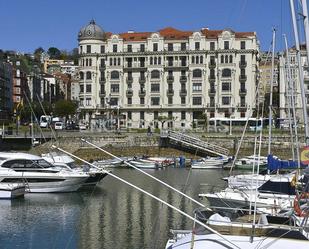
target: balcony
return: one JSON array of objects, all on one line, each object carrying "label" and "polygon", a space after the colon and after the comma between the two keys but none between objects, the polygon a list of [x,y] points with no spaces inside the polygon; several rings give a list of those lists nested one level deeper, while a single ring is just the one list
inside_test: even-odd
[{"label": "balcony", "polygon": [[106,91],[105,90],[101,90],[99,93],[100,97],[105,97],[106,95]]},{"label": "balcony", "polygon": [[179,92],[180,96],[186,96],[187,94],[187,90],[185,89],[181,89]]},{"label": "balcony", "polygon": [[216,62],[210,62],[208,66],[209,66],[210,69],[212,69],[216,67]]},{"label": "balcony", "polygon": [[126,95],[129,96],[133,96],[133,89],[127,89],[126,91]]},{"label": "balcony", "polygon": [[146,95],[146,91],[144,89],[140,89],[142,90],[139,90],[139,96],[145,96]]},{"label": "balcony", "polygon": [[215,82],[216,78],[215,75],[212,75],[208,76],[209,83],[210,82]]},{"label": "balcony", "polygon": [[217,93],[216,92],[215,88],[212,88],[208,90],[208,92],[209,96],[213,96]]},{"label": "balcony", "polygon": [[142,84],[146,82],[146,78],[144,77],[139,77],[139,83]]},{"label": "balcony", "polygon": [[186,83],[187,81],[187,76],[183,75],[181,75],[180,78],[180,82],[182,83]]},{"label": "balcony", "polygon": [[106,83],[106,78],[100,78],[99,82],[100,80],[100,83]]},{"label": "balcony", "polygon": [[247,76],[245,75],[240,75],[239,78],[240,83],[241,82],[245,82],[247,80]]},{"label": "balcony", "polygon": [[133,83],[133,77],[127,77],[126,80],[127,83]]},{"label": "balcony", "polygon": [[99,70],[100,68],[101,70],[106,68],[106,64],[100,64],[99,66]]},{"label": "balcony", "polygon": [[240,69],[241,68],[245,68],[247,66],[247,62],[245,61],[240,61],[239,64]]},{"label": "balcony", "polygon": [[239,109],[242,109],[247,108],[247,104],[245,103],[240,103],[240,105],[236,107]]},{"label": "balcony", "polygon": [[209,108],[215,108],[215,103],[213,102],[209,102],[211,103],[207,103],[206,107]]},{"label": "balcony", "polygon": [[169,96],[173,96],[174,94],[174,90],[172,89],[168,89],[167,92],[168,97]]},{"label": "balcony", "polygon": [[174,76],[170,75],[168,75],[167,78],[167,83],[173,83],[174,81]]},{"label": "balcony", "polygon": [[247,93],[247,89],[240,89],[239,91],[239,95],[246,95]]}]

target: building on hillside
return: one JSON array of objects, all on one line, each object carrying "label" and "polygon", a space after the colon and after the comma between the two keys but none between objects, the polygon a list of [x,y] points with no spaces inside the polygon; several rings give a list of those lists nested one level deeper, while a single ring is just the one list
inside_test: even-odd
[{"label": "building on hillside", "polygon": [[116,112],[121,113],[121,124],[126,127],[142,128],[151,125],[158,126],[158,120],[162,117],[170,118],[166,124],[170,127],[181,128],[191,128],[193,123],[205,115],[209,118],[214,117],[247,117],[250,108],[255,108],[255,90],[259,71],[258,64],[259,45],[255,32],[235,32],[229,29],[223,30],[210,30],[206,28],[199,31],[182,31],[170,27],[154,32],[138,32],[130,31],[120,34],[114,34],[105,32],[92,20],[89,24],[81,29],[78,35],[79,49],[79,68],[80,86],[79,103],[87,121],[107,118]]},{"label": "building on hillside", "polygon": [[71,75],[71,76],[75,75],[78,69],[78,66],[76,65],[74,65],[74,61],[64,61],[64,63],[60,65],[61,71],[61,73]]},{"label": "building on hillside", "polygon": [[79,80],[77,79],[73,79],[71,83],[71,100],[74,101],[79,102],[79,97],[80,91]]},{"label": "building on hillside", "polygon": [[8,120],[10,115],[11,115],[13,108],[13,72],[12,65],[9,63],[4,61],[0,61],[0,121]]},{"label": "building on hillside", "polygon": [[68,74],[59,73],[55,73],[54,76],[56,79],[57,83],[56,83],[59,88],[58,92],[56,93],[58,96],[62,96],[63,99],[67,100],[71,100],[71,76]]},{"label": "building on hillside", "polygon": [[[287,80],[288,78],[287,69],[288,61],[286,57],[286,53],[280,54],[280,82],[279,87],[280,103],[279,108],[280,114],[280,118],[288,118],[289,108],[291,105],[291,101],[289,105],[288,99],[291,100],[292,94],[291,88],[293,88],[293,93],[294,103],[296,111],[296,118],[299,122],[303,122],[304,118],[303,117],[303,113],[300,83],[298,69],[298,65],[295,46],[289,49],[290,59],[289,63],[291,70],[291,76],[292,82],[290,87]],[[309,91],[309,69],[307,61],[306,53],[306,49],[303,44],[301,47],[301,64],[303,69],[304,77],[304,84],[306,99],[305,103],[307,111],[307,115],[309,115],[309,103],[308,99]]]},{"label": "building on hillside", "polygon": [[52,59],[47,58],[44,60],[43,69],[45,73],[53,73],[48,71],[51,67],[53,72],[55,66],[57,69],[59,66],[59,72],[60,70],[60,65],[64,63],[64,60]]},{"label": "building on hillside", "polygon": [[20,103],[22,102],[27,103],[25,98],[25,93],[30,100],[30,94],[28,86],[27,77],[27,73],[25,69],[22,64],[22,61],[18,59],[14,60],[12,60],[11,63],[13,66],[13,102],[15,107]]}]

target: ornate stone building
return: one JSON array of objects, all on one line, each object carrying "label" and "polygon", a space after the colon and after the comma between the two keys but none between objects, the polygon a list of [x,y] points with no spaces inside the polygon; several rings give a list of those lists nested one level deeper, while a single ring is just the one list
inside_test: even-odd
[{"label": "ornate stone building", "polygon": [[244,117],[249,114],[248,109],[255,106],[255,93],[258,70],[258,60],[259,46],[255,32],[235,32],[231,30],[210,30],[206,28],[199,31],[182,31],[170,27],[154,32],[138,32],[130,31],[120,34],[114,34],[105,32],[92,20],[89,24],[81,29],[78,36],[80,59],[79,57],[80,108],[83,112],[86,120],[101,120],[119,117],[121,126],[138,128],[158,125],[158,121],[164,117],[170,119],[165,123],[170,127],[181,128],[190,128],[196,120],[213,117]]}]

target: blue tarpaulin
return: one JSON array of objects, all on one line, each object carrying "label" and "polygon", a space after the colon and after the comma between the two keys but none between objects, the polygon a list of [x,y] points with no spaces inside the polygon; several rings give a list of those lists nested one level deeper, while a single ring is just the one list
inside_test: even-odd
[{"label": "blue tarpaulin", "polygon": [[[289,160],[282,160],[270,154],[267,158],[268,166],[267,164],[267,169],[271,171],[275,170],[286,169],[294,169],[298,168],[298,163],[297,161]],[[300,164],[301,168],[307,167],[305,166],[307,165],[303,165],[301,162]]]}]

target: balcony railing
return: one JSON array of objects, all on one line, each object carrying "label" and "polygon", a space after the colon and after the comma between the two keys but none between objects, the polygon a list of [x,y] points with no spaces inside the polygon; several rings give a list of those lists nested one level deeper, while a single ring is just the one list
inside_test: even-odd
[{"label": "balcony railing", "polygon": [[239,81],[243,82],[247,80],[247,76],[245,75],[240,75],[239,77]]},{"label": "balcony railing", "polygon": [[169,83],[173,83],[174,81],[174,76],[170,75],[168,75],[167,78],[167,82]]},{"label": "balcony railing", "polygon": [[239,64],[240,69],[241,68],[245,68],[247,66],[247,62],[245,61],[240,61]]},{"label": "balcony railing", "polygon": [[183,75],[181,75],[180,78],[180,82],[183,83],[187,82],[187,76]]},{"label": "balcony railing", "polygon": [[213,88],[212,88],[208,90],[209,95],[215,95],[216,94],[216,90]]},{"label": "balcony railing", "polygon": [[215,75],[209,75],[208,78],[209,81],[212,82],[216,80],[216,79]]},{"label": "balcony railing", "polygon": [[99,82],[100,80],[100,83],[105,83],[106,82],[106,78],[100,78]]},{"label": "balcony railing", "polygon": [[239,92],[240,95],[246,95],[247,93],[247,89],[240,89]]},{"label": "balcony railing", "polygon": [[210,70],[211,69],[216,67],[216,62],[210,62],[209,65]]},{"label": "balcony railing", "polygon": [[105,90],[101,90],[99,93],[99,94],[101,97],[106,95],[106,91]]},{"label": "balcony railing", "polygon": [[144,83],[146,82],[146,78],[144,77],[139,77],[139,83],[143,84]]},{"label": "balcony railing", "polygon": [[179,91],[180,95],[181,96],[186,96],[187,94],[187,89],[182,89]]},{"label": "balcony railing", "polygon": [[146,91],[144,89],[140,89],[142,90],[139,90],[139,96],[145,96],[146,95]]},{"label": "balcony railing", "polygon": [[126,80],[127,83],[133,83],[133,77],[127,77]]},{"label": "balcony railing", "polygon": [[132,96],[133,94],[133,89],[127,89],[126,92],[127,97],[128,96]]},{"label": "balcony railing", "polygon": [[167,91],[167,95],[174,95],[174,90],[172,89],[168,89]]}]

